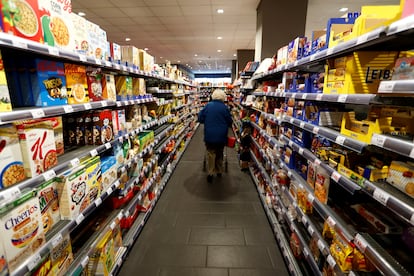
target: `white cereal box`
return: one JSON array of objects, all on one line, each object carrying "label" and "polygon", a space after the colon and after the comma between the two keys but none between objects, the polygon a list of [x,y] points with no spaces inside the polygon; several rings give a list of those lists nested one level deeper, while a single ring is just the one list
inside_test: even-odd
[{"label": "white cereal box", "polygon": [[57,155],[53,127],[51,121],[43,120],[35,120],[29,121],[17,125],[17,129],[25,168],[26,177],[33,177],[41,174],[57,164]]},{"label": "white cereal box", "polygon": [[38,188],[37,195],[39,199],[39,202],[42,216],[43,226],[45,233],[52,229],[55,224],[60,220],[59,201],[58,197],[58,193],[55,179],[50,180],[44,183]]},{"label": "white cereal box", "polygon": [[15,126],[11,125],[4,126],[0,126],[0,184],[1,188],[5,188],[23,180],[26,178],[25,171],[23,163],[23,159],[21,153],[17,132]]},{"label": "white cereal box", "polygon": [[87,55],[89,50],[89,44],[87,32],[87,21],[85,18],[78,15],[74,13],[71,13],[71,17],[73,26],[73,33],[72,33],[74,40],[74,51],[80,54]]},{"label": "white cereal box", "polygon": [[39,202],[37,197],[34,197],[32,193],[28,193],[0,210],[1,216],[0,220],[1,226],[0,230],[4,248],[10,272],[11,274],[25,260],[28,258],[45,243],[45,238]]}]

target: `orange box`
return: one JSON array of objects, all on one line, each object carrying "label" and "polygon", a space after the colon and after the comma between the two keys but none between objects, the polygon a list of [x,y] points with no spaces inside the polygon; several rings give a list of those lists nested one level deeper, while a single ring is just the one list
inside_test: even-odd
[{"label": "orange box", "polygon": [[64,63],[65,68],[66,82],[68,98],[68,104],[74,104],[85,103],[89,102],[89,98],[88,87],[87,82],[86,67],[81,65]]}]

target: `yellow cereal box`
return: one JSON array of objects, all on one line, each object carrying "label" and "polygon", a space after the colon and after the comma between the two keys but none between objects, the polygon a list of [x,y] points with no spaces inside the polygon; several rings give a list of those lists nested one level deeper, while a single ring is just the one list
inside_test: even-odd
[{"label": "yellow cereal box", "polygon": [[7,112],[12,110],[12,108],[10,96],[8,87],[7,80],[4,68],[2,56],[0,51],[0,112]]},{"label": "yellow cereal box", "polygon": [[88,87],[87,82],[86,67],[81,65],[65,63],[65,70],[66,80],[68,99],[68,104],[74,104],[85,103],[89,102],[89,98]]}]

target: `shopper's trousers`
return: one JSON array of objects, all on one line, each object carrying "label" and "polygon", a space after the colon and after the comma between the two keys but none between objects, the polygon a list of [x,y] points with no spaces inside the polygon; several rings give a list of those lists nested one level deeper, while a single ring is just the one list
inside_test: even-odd
[{"label": "shopper's trousers", "polygon": [[223,159],[224,153],[223,155],[224,148],[224,144],[212,144],[206,143],[207,157],[207,171],[209,175],[217,174],[221,174],[223,171]]}]

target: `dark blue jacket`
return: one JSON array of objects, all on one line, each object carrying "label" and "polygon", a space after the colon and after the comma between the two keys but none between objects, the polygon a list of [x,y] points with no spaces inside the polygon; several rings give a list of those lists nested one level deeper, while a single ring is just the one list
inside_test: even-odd
[{"label": "dark blue jacket", "polygon": [[204,142],[211,144],[227,144],[227,137],[228,129],[232,124],[232,118],[229,110],[227,106],[222,101],[218,100],[212,100],[199,112],[198,117],[198,121],[204,125]]}]

